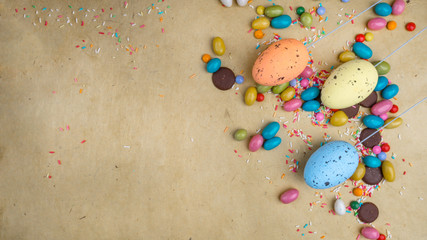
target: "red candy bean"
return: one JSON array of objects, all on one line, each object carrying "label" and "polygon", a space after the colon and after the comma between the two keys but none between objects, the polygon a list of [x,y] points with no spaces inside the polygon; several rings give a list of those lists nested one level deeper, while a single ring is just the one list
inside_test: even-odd
[{"label": "red candy bean", "polygon": [[365,36],[362,34],[358,34],[355,39],[357,43],[358,42],[364,42],[365,40]]},{"label": "red candy bean", "polygon": [[414,31],[416,28],[416,24],[412,22],[410,22],[406,24],[406,30],[410,31]]},{"label": "red candy bean", "polygon": [[397,105],[393,105],[390,111],[390,113],[394,113],[398,112],[399,109]]},{"label": "red candy bean", "polygon": [[257,96],[256,101],[261,102],[264,100],[264,95],[262,93],[258,93]]},{"label": "red candy bean", "polygon": [[383,143],[381,147],[381,150],[384,152],[389,152],[390,148],[389,144],[385,143]]},{"label": "red candy bean", "polygon": [[380,234],[379,238],[376,240],[386,240],[386,236],[384,234]]}]

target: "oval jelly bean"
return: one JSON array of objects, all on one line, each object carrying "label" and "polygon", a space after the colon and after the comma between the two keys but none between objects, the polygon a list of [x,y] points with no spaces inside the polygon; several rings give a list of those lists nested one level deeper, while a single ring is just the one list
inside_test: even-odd
[{"label": "oval jelly bean", "polygon": [[288,112],[290,112],[294,111],[299,108],[301,107],[302,103],[303,102],[299,99],[295,98],[287,102],[283,105],[283,109]]},{"label": "oval jelly bean", "polygon": [[383,90],[381,94],[381,96],[385,99],[390,99],[397,95],[398,91],[399,93],[399,88],[396,84],[392,84],[390,85],[389,85],[385,88]]},{"label": "oval jelly bean", "polygon": [[378,116],[384,113],[385,113],[389,112],[392,108],[393,106],[393,102],[390,102],[392,101],[385,99],[387,100],[383,100],[379,102],[378,102],[371,107],[371,113],[374,115]]},{"label": "oval jelly bean", "polygon": [[380,76],[378,79],[378,81],[376,86],[374,90],[375,91],[380,91],[384,89],[388,84],[389,80],[385,77],[384,76]]},{"label": "oval jelly bean", "polygon": [[388,117],[387,113],[382,113],[384,114],[380,114],[379,117],[384,121],[388,119]]},{"label": "oval jelly bean", "polygon": [[300,77],[305,78],[310,78],[314,73],[314,71],[308,66],[306,66],[306,67],[300,75]]},{"label": "oval jelly bean", "polygon": [[281,96],[280,94],[282,100],[285,101],[285,102],[290,100],[293,99],[296,93],[294,88],[292,87],[287,87],[281,94]]},{"label": "oval jelly bean", "polygon": [[246,90],[244,100],[245,98],[245,103],[250,106],[254,104],[256,100],[257,96],[257,91],[255,87],[250,87]]},{"label": "oval jelly bean", "polygon": [[386,16],[390,15],[392,12],[392,8],[389,4],[382,2],[384,3],[380,3],[375,6],[374,10],[377,15],[385,17]]},{"label": "oval jelly bean", "polygon": [[320,92],[320,90],[316,87],[311,87],[305,90],[301,93],[301,99],[305,101],[313,100],[314,99],[319,96]]},{"label": "oval jelly bean", "polygon": [[265,7],[263,6],[258,6],[256,9],[257,14],[260,15],[264,15]]},{"label": "oval jelly bean", "polygon": [[272,87],[273,86],[266,86],[258,84],[256,85],[256,89],[258,93],[265,93],[269,91]]},{"label": "oval jelly bean", "polygon": [[225,47],[224,41],[219,37],[215,37],[213,40],[212,47],[213,45],[213,50],[216,55],[221,56],[225,53],[226,48]]},{"label": "oval jelly bean", "polygon": [[311,100],[306,102],[302,105],[302,109],[305,111],[316,111],[320,106],[320,105],[319,101],[315,100]]},{"label": "oval jelly bean", "polygon": [[305,26],[303,27],[309,28],[311,27],[313,20],[313,19],[310,13],[306,12],[305,12],[301,14],[300,19],[301,23]]},{"label": "oval jelly bean", "polygon": [[379,128],[380,127],[384,125],[384,120],[377,116],[373,115],[368,115],[363,118],[363,123],[364,123],[366,127],[373,129]]},{"label": "oval jelly bean", "polygon": [[246,139],[247,135],[247,130],[244,129],[240,129],[236,131],[234,135],[234,139],[238,141],[242,141],[242,140]]},{"label": "oval jelly bean", "polygon": [[263,138],[267,140],[272,138],[276,135],[280,128],[280,124],[277,122],[271,122],[263,129],[262,134]]},{"label": "oval jelly bean", "polygon": [[374,37],[373,33],[369,32],[368,31],[365,35],[365,40],[368,42],[372,41]]},{"label": "oval jelly bean", "polygon": [[270,139],[269,139],[264,142],[263,146],[265,150],[271,150],[275,148],[280,145],[281,141],[281,138],[279,137],[274,137]]},{"label": "oval jelly bean", "polygon": [[373,53],[371,49],[366,45],[360,42],[357,42],[353,44],[353,50],[356,55],[363,59],[367,59],[371,58]]},{"label": "oval jelly bean", "polygon": [[355,53],[350,51],[345,51],[341,53],[340,52],[339,59],[342,62],[347,62],[355,59],[356,57]]},{"label": "oval jelly bean", "polygon": [[254,136],[253,136],[250,141],[249,144],[249,149],[251,152],[255,152],[260,149],[263,144],[264,140],[262,136],[258,134]]},{"label": "oval jelly bean", "polygon": [[272,90],[273,93],[275,94],[279,94],[285,90],[289,85],[289,82],[288,82],[281,84],[273,87]]},{"label": "oval jelly bean", "polygon": [[394,120],[395,118],[396,117],[391,117],[386,120],[384,124],[388,124],[389,122],[393,121],[393,122],[386,126],[385,128],[390,129],[396,128],[400,126],[403,122],[403,121],[400,117],[395,120]]},{"label": "oval jelly bean", "polygon": [[271,26],[274,28],[279,29],[283,29],[289,27],[291,25],[292,21],[291,17],[287,15],[284,15],[276,17],[271,20]]},{"label": "oval jelly bean", "polygon": [[282,6],[278,5],[273,5],[275,6],[272,6],[265,8],[264,13],[267,17],[274,18],[279,16],[282,15],[284,10]]},{"label": "oval jelly bean", "polygon": [[252,22],[252,28],[254,29],[258,29],[262,30],[268,28],[270,25],[270,21],[265,17],[261,17],[256,19]]},{"label": "oval jelly bean", "polygon": [[341,199],[337,199],[334,204],[334,209],[336,214],[339,215],[344,215],[346,212],[346,207],[344,203]]},{"label": "oval jelly bean", "polygon": [[359,181],[360,180],[364,177],[366,170],[365,165],[363,163],[359,163],[358,166],[353,174],[350,178],[355,181]]},{"label": "oval jelly bean", "polygon": [[381,162],[377,157],[371,156],[367,156],[363,158],[363,161],[366,166],[372,168],[376,168],[381,166]]},{"label": "oval jelly bean", "polygon": [[391,182],[393,182],[395,179],[395,170],[393,165],[390,161],[386,160],[384,160],[381,167],[383,175],[386,181]]},{"label": "oval jelly bean", "polygon": [[[379,64],[379,65],[375,67],[378,73],[378,75],[383,75],[387,74],[390,70],[391,68],[389,64],[390,63],[388,63],[384,61]],[[375,62],[374,61],[373,65],[376,65],[378,62],[379,61]]]},{"label": "oval jelly bean", "polygon": [[218,58],[214,58],[212,59],[208,62],[206,67],[208,72],[211,73],[215,73],[221,66],[221,60]]},{"label": "oval jelly bean", "polygon": [[280,199],[284,204],[288,204],[294,201],[298,198],[299,194],[299,191],[296,189],[290,189],[281,194]]},{"label": "oval jelly bean", "polygon": [[392,14],[395,15],[399,15],[404,12],[405,6],[405,1],[403,0],[395,0],[393,4],[392,5]]},{"label": "oval jelly bean", "polygon": [[332,115],[330,123],[334,126],[342,126],[346,124],[348,120],[348,116],[342,111],[340,110],[336,112]]},{"label": "oval jelly bean", "polygon": [[370,20],[369,20],[367,25],[369,29],[374,30],[380,30],[384,28],[386,26],[387,22],[384,18],[378,17],[379,18],[374,18]]},{"label": "oval jelly bean", "polygon": [[301,87],[305,87],[304,88],[308,86],[309,86],[309,80],[305,78],[301,80],[300,83]]},{"label": "oval jelly bean", "polygon": [[368,239],[376,239],[374,240],[378,239],[380,234],[379,233],[375,228],[371,227],[365,227],[361,230],[361,234],[364,235],[362,236]]}]

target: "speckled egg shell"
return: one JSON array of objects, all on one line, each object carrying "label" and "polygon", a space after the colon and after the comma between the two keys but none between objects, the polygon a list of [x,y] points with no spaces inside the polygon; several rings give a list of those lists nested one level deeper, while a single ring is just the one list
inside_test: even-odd
[{"label": "speckled egg shell", "polygon": [[311,155],[304,169],[304,178],[306,183],[311,187],[317,189],[324,189],[336,186],[340,184],[352,176],[358,166],[359,158],[356,149],[350,144],[344,141],[333,141],[322,146]]},{"label": "speckled egg shell", "polygon": [[321,101],[326,106],[333,109],[343,109],[355,105],[368,97],[374,90],[378,80],[378,74],[374,66],[370,63],[364,60],[357,59],[345,63],[341,65],[333,71],[326,81],[321,92]]},{"label": "speckled egg shell", "polygon": [[252,75],[255,81],[259,84],[267,86],[274,86],[282,84],[291,80],[299,76],[305,68],[309,60],[309,56],[306,48],[303,43],[295,39],[284,39],[272,44],[260,54],[254,64],[252,71]]}]

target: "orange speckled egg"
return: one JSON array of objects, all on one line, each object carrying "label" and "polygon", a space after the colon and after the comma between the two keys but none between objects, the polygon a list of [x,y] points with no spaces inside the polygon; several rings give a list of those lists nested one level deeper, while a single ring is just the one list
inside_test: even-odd
[{"label": "orange speckled egg", "polygon": [[301,74],[305,68],[309,60],[309,55],[307,50],[303,43],[295,39],[284,39],[277,42],[273,43],[265,50],[261,53],[255,62],[252,71],[252,75],[254,79],[258,84],[268,86],[276,86],[288,82]]}]

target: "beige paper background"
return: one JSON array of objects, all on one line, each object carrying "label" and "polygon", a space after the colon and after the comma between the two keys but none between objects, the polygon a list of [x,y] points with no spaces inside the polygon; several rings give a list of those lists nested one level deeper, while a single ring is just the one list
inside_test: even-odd
[{"label": "beige paper background", "polygon": [[[129,1],[128,9],[123,7],[123,1],[0,1],[0,38],[2,45],[0,70],[0,239],[321,239],[355,239],[362,227],[351,214],[336,217],[329,213],[335,194],[322,189],[323,199],[304,183],[301,169],[297,174],[289,172],[285,155],[289,155],[304,164],[311,152],[299,138],[289,137],[283,127],[279,133],[284,143],[277,149],[249,154],[246,142],[233,141],[232,134],[237,128],[246,128],[251,135],[268,123],[283,117],[291,122],[293,115],[279,109],[274,118],[275,96],[267,93],[265,101],[248,108],[242,98],[246,88],[254,84],[250,73],[252,64],[263,47],[256,51],[257,39],[247,32],[256,14],[251,7],[222,8],[218,1]],[[384,131],[383,136],[397,156],[394,161],[397,177],[394,183],[386,183],[369,199],[379,207],[381,216],[373,223],[381,233],[389,229],[395,239],[424,239],[427,234],[425,201],[426,195],[425,128],[426,102],[404,116],[405,125],[397,129]],[[393,68],[386,76],[401,87],[396,102],[401,112],[426,96],[425,32],[387,60]],[[411,0],[403,15],[386,17],[397,22],[397,29],[374,32],[375,39],[368,44],[374,51],[373,59],[382,59],[426,25],[426,1]],[[239,90],[219,91],[211,84],[211,76],[200,59],[203,53],[213,54],[210,41],[216,36],[222,36],[228,49],[221,61],[238,75],[243,69],[246,80]],[[364,32],[365,22],[376,15],[371,10],[312,48],[313,60],[329,63],[316,68],[325,69],[338,64],[337,55],[356,34]],[[328,33],[337,26],[341,14],[361,11],[376,1],[351,1],[345,4],[337,0],[321,1],[327,10],[328,22],[319,23],[315,18],[313,26],[324,27]],[[325,132],[339,141],[338,130],[345,131],[346,127],[325,129],[311,126],[304,112],[299,123],[288,123],[289,129],[300,129],[313,136],[313,143],[317,149]],[[287,8],[303,5],[306,9],[317,5],[319,1],[255,1],[252,6],[281,4],[294,20],[296,14]],[[283,30],[267,29],[265,40],[272,38],[275,31],[284,38],[312,37],[314,33],[293,26]],[[293,187],[300,190],[300,199],[289,205],[284,205],[277,199],[283,191]],[[72,16],[72,9],[85,25],[56,22],[57,15]],[[116,30],[122,38],[122,44],[116,45],[117,39],[97,33]],[[346,204],[356,199],[344,186],[340,192]],[[418,25],[415,32],[407,32],[403,25],[412,20]],[[146,14],[152,3],[167,14],[158,15],[156,11]],[[140,49],[132,55],[121,47],[129,44]],[[309,203],[319,201],[327,204],[324,209],[317,205],[310,211]],[[81,7],[91,10],[87,18],[77,9]],[[289,154],[289,141],[299,154]],[[102,15],[97,21],[92,21],[95,14]],[[75,45],[88,46],[84,51]],[[99,55],[93,51],[101,47]],[[97,29],[104,19],[106,24]],[[55,10],[49,18],[49,9]],[[60,131],[68,125],[70,130]],[[42,24],[46,18],[49,26]],[[313,225],[302,228],[311,221]]]}]

